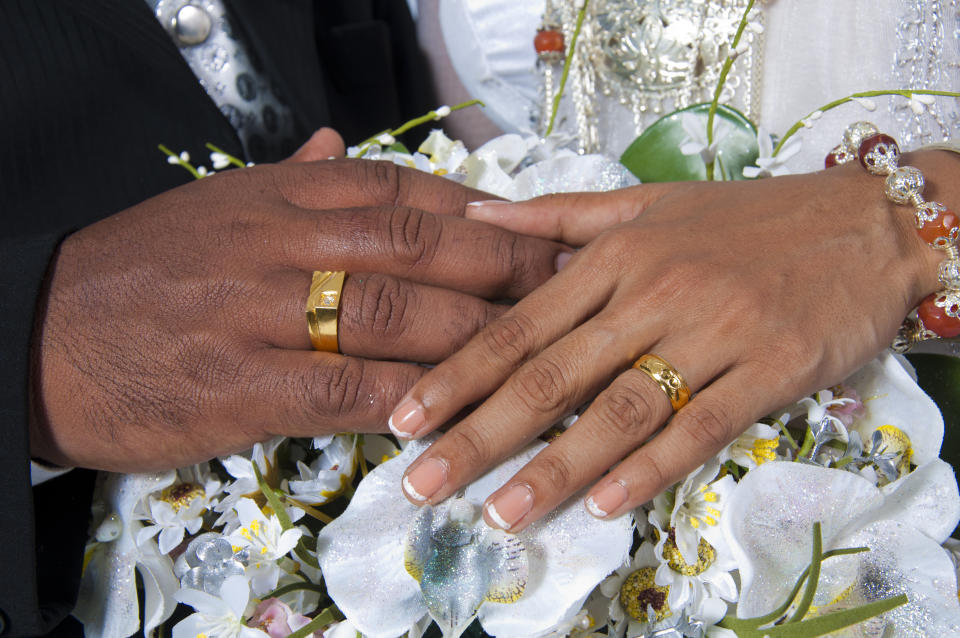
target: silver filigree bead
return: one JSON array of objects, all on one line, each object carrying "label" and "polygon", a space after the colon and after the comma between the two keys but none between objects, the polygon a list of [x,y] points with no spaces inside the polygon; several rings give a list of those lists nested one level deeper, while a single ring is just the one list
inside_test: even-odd
[{"label": "silver filigree bead", "polygon": [[938,268],[938,280],[945,289],[954,290],[960,290],[960,260],[954,259],[945,259],[940,264]]},{"label": "silver filigree bead", "polygon": [[889,175],[897,169],[900,157],[900,150],[898,145],[893,139],[886,136],[881,136],[861,158],[862,165],[866,168],[869,173],[876,175]]},{"label": "silver filigree bead", "polygon": [[948,209],[942,204],[935,201],[928,201],[917,207],[916,212],[916,224],[917,228],[921,228],[927,223],[933,222],[943,213]]},{"label": "silver filigree bead", "polygon": [[863,140],[880,132],[878,127],[871,122],[861,121],[849,125],[844,131],[842,139],[842,144],[854,157],[858,156],[859,148]]},{"label": "silver filigree bead", "polygon": [[960,317],[960,290],[943,290],[939,292],[934,300],[934,305],[943,309],[945,314],[950,317],[955,319]]},{"label": "silver filigree bead", "polygon": [[904,166],[898,168],[886,178],[885,192],[888,198],[899,204],[906,204],[910,202],[912,198],[920,196],[924,188],[924,178],[919,169],[909,166]]}]

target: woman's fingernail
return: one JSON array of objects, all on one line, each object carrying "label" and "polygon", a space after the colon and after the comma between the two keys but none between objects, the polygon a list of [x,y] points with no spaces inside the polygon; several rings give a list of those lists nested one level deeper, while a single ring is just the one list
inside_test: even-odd
[{"label": "woman's fingernail", "polygon": [[416,434],[425,424],[425,418],[423,406],[418,402],[412,399],[406,399],[397,407],[388,419],[388,427],[397,437],[407,439],[413,438]]},{"label": "woman's fingernail", "polygon": [[557,254],[555,261],[555,269],[559,272],[569,261],[572,257],[574,253],[566,252],[561,252]]},{"label": "woman's fingernail", "polygon": [[534,498],[533,490],[528,484],[518,483],[502,493],[493,501],[487,504],[486,509],[489,516],[500,528],[507,530],[511,528],[531,510]]},{"label": "woman's fingernail", "polygon": [[614,511],[621,507],[627,498],[627,491],[624,485],[620,481],[615,481],[607,484],[589,496],[585,500],[585,506],[589,513],[598,518],[604,518]]},{"label": "woman's fingernail", "polygon": [[448,471],[448,465],[444,459],[428,458],[418,465],[402,479],[402,487],[405,493],[411,498],[417,501],[425,501],[442,488],[447,479]]}]

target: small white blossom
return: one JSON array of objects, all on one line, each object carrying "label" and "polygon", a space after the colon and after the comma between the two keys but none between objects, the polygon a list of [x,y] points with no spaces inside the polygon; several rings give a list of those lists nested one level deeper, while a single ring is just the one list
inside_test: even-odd
[{"label": "small white blossom", "polygon": [[863,97],[854,97],[850,99],[855,102],[868,111],[872,112],[876,110],[877,106],[875,101],[871,99]]},{"label": "small white blossom", "polygon": [[179,155],[179,159],[183,162],[185,163],[189,163],[190,161],[190,156],[188,152],[186,151],[182,151]]},{"label": "small white blossom", "polygon": [[756,166],[743,167],[743,176],[749,178],[758,178],[784,175],[790,172],[785,165],[788,161],[800,151],[801,143],[799,139],[795,137],[788,140],[777,155],[773,156],[773,143],[771,135],[761,126],[758,130],[757,140],[759,152]]},{"label": "small white blossom", "polygon": [[377,138],[377,141],[383,146],[390,146],[397,142],[396,141],[395,137],[394,137],[388,133],[384,133]]},{"label": "small white blossom", "polygon": [[301,479],[288,481],[292,496],[302,503],[323,505],[339,495],[352,479],[356,471],[358,460],[358,434],[345,434],[335,436],[323,449],[320,455],[309,465],[299,460],[297,464]]},{"label": "small white blossom", "polygon": [[169,155],[168,154],[167,159],[168,164],[174,165],[178,165],[181,163],[180,158],[174,155]]},{"label": "small white blossom", "polygon": [[210,638],[268,638],[267,634],[259,629],[249,627],[244,624],[243,619],[250,596],[250,590],[247,580],[242,576],[231,576],[224,581],[219,598],[205,592],[193,589],[181,589],[176,595],[177,600],[194,608],[196,612],[178,623],[173,629],[173,638],[196,638],[201,635]]},{"label": "small white blossom", "polygon": [[810,114],[808,117],[801,120],[802,125],[806,128],[812,128],[815,121],[819,120],[823,115],[823,111],[817,110]]},{"label": "small white blossom", "polygon": [[926,112],[927,108],[931,106],[935,103],[935,98],[931,95],[914,93],[910,95],[909,106],[916,115],[921,115]]},{"label": "small white blossom", "polygon": [[716,158],[719,143],[731,132],[732,126],[725,120],[719,117],[714,118],[713,143],[708,143],[706,132],[706,127],[702,119],[690,113],[682,113],[681,118],[681,124],[687,136],[681,144],[680,149],[684,155],[699,155],[705,164],[713,162]]},{"label": "small white blossom", "polygon": [[435,110],[436,115],[436,119],[440,119],[446,117],[450,115],[451,111],[450,107],[444,104]]},{"label": "small white blossom", "polygon": [[262,595],[276,588],[280,576],[281,570],[276,561],[284,557],[296,547],[304,531],[295,528],[284,531],[275,513],[267,518],[253,500],[243,498],[234,507],[237,513],[241,526],[226,538],[235,546],[249,549],[250,561],[247,567],[247,575],[251,580],[251,586],[257,595]]},{"label": "small white blossom", "polygon": [[212,164],[215,169],[220,170],[227,168],[230,164],[230,159],[227,154],[220,152],[210,152],[210,159]]}]

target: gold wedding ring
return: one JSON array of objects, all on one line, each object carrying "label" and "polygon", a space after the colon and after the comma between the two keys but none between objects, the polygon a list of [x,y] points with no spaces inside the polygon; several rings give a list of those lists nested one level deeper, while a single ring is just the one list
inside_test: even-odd
[{"label": "gold wedding ring", "polygon": [[654,354],[645,354],[634,363],[633,367],[650,377],[664,392],[667,396],[675,413],[688,403],[690,396],[690,390],[682,375],[662,358]]},{"label": "gold wedding ring", "polygon": [[312,276],[312,280],[306,306],[306,312],[309,334],[314,350],[339,353],[338,334],[338,313],[341,294],[346,275],[345,271],[315,271]]}]

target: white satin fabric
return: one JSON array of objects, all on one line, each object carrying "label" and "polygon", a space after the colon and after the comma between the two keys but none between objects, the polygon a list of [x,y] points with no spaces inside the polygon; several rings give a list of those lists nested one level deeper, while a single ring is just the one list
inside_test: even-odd
[{"label": "white satin fabric", "polygon": [[[783,134],[794,122],[831,100],[863,90],[914,88],[960,91],[960,12],[958,0],[771,0],[761,5],[765,20],[758,124],[777,134]],[[532,119],[539,111],[536,60],[532,44],[544,7],[544,0],[440,0],[439,9],[440,27],[450,60],[467,92],[486,103],[485,114],[506,132],[530,132]],[[788,164],[794,172],[821,169],[823,156],[838,143],[845,125],[866,118],[897,138],[905,149],[960,136],[960,104],[952,98],[938,98],[934,106],[917,115],[904,98],[877,98],[877,111],[869,112],[857,104],[849,104],[827,113],[810,128],[800,132],[804,150]],[[622,127],[622,134],[604,136],[613,140],[604,151],[616,157],[634,137],[632,115],[621,105],[610,105],[612,125]]]}]

